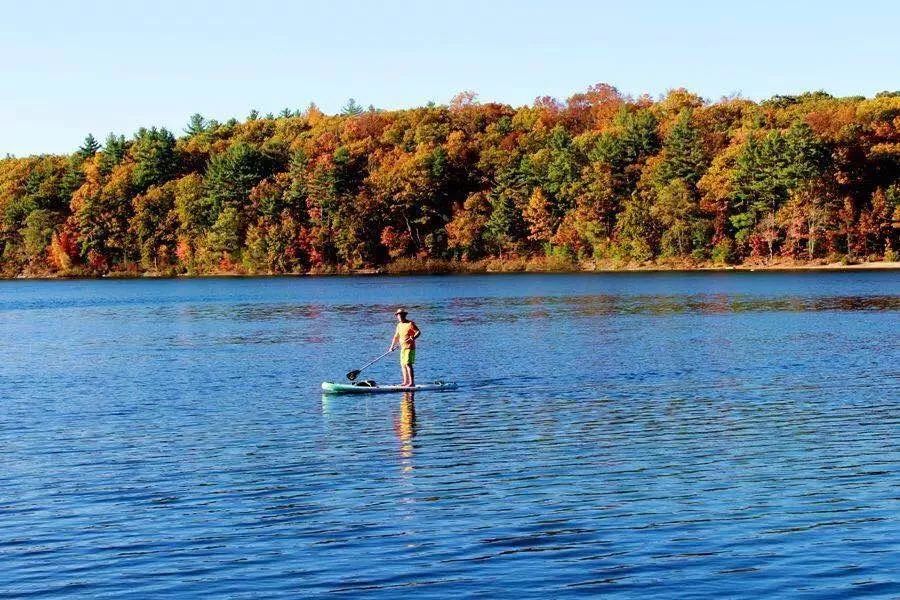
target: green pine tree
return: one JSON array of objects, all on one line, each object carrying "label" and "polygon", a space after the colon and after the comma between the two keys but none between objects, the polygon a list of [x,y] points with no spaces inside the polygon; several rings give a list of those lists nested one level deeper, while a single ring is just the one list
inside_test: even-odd
[{"label": "green pine tree", "polygon": [[174,175],[177,169],[176,143],[173,134],[166,129],[154,127],[150,129],[141,128],[135,137],[131,152],[136,164],[133,177],[133,183],[141,193],[151,186],[163,183]]},{"label": "green pine tree", "polygon": [[246,206],[251,189],[270,173],[272,165],[268,157],[256,148],[240,141],[224,152],[214,156],[209,163],[204,181],[206,192],[212,212],[210,220],[214,222],[226,206]]},{"label": "green pine tree", "polygon": [[109,174],[117,165],[121,163],[125,156],[128,148],[128,145],[123,135],[116,136],[111,132],[106,139],[99,161],[99,166],[102,173]]},{"label": "green pine tree", "polygon": [[345,104],[342,108],[341,114],[345,116],[355,116],[363,113],[364,111],[363,107],[359,104],[358,104],[354,98],[350,98]]},{"label": "green pine tree", "polygon": [[692,112],[689,108],[681,111],[675,123],[663,143],[664,153],[664,159],[660,167],[659,174],[660,182],[664,185],[675,179],[681,179],[694,187],[702,176],[708,166],[708,160],[704,151],[700,131],[692,124]]},{"label": "green pine tree", "polygon": [[193,136],[201,134],[207,131],[208,125],[204,117],[200,113],[196,113],[190,116],[188,125],[185,129],[185,131],[189,136]]},{"label": "green pine tree", "polygon": [[101,147],[99,143],[93,135],[89,133],[85,138],[83,143],[79,148],[78,153],[81,157],[86,158],[94,156]]}]

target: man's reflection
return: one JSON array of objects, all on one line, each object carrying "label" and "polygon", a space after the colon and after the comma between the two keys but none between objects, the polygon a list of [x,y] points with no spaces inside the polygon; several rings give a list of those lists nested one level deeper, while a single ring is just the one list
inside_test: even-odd
[{"label": "man's reflection", "polygon": [[410,392],[404,392],[401,401],[399,414],[394,424],[397,435],[400,442],[400,448],[401,456],[404,460],[403,470],[408,471],[412,470],[412,466],[408,461],[412,458],[413,450],[413,445],[412,441],[416,433],[416,417],[414,399],[414,393]]}]

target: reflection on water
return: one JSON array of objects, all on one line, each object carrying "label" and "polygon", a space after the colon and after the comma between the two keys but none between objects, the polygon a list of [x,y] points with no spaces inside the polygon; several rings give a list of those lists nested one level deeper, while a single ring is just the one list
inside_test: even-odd
[{"label": "reflection on water", "polygon": [[398,416],[395,421],[394,425],[400,445],[400,452],[403,463],[403,471],[408,472],[413,470],[413,465],[412,461],[413,453],[413,445],[412,441],[416,434],[416,418],[414,393],[403,393],[400,403],[399,412]]},{"label": "reflection on water", "polygon": [[[508,322],[563,317],[590,317],[620,315],[722,314],[752,312],[890,311],[900,310],[900,298],[893,296],[782,297],[777,298],[718,294],[720,295],[622,296],[597,295],[569,297],[549,296],[536,296],[521,298],[491,298],[477,297],[454,301],[448,306],[444,304],[422,304],[410,308],[418,314],[427,314],[432,322],[449,322],[460,325],[501,320]],[[382,319],[394,309],[391,305],[339,304],[326,311],[319,305],[285,304],[286,305],[250,306],[243,305],[210,307],[181,313],[182,317],[197,319],[240,319],[246,321],[296,320],[326,317],[334,319],[365,320]],[[167,311],[159,311],[159,317],[168,316]]]},{"label": "reflection on water", "polygon": [[[410,593],[428,597],[832,597],[900,595],[900,445],[896,436],[900,422],[900,280],[890,272],[817,275],[561,276],[3,283],[0,292],[0,597],[304,597],[336,593],[391,598]],[[422,328],[416,375],[460,382],[457,392],[359,396],[320,396],[320,385],[384,351],[393,330],[393,309],[407,305]],[[392,382],[397,376],[396,360],[384,360],[367,369],[363,377]]]}]

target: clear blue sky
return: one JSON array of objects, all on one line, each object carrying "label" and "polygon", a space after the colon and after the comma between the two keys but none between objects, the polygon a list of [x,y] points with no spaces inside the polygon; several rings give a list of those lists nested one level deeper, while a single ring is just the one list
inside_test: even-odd
[{"label": "clear blue sky", "polygon": [[900,89],[900,3],[884,1],[796,1],[717,2],[464,0],[298,2],[280,1],[132,1],[31,2],[0,0],[0,112],[0,153],[71,152],[89,131],[102,140],[109,131],[131,135],[139,126],[162,125],[180,133],[194,111],[219,120],[244,116],[254,107],[263,113],[315,103],[327,112],[336,112],[350,96],[364,105],[393,108],[448,101],[457,91],[470,89],[489,99],[521,106],[546,93],[563,98],[596,82],[608,82],[626,93],[658,95],[681,85],[711,99],[735,93],[756,99],[776,94],[823,89],[837,95],[871,95],[883,89]]}]

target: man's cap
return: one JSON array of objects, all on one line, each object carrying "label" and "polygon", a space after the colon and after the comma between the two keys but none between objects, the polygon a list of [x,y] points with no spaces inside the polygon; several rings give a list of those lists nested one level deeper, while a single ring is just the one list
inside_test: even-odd
[{"label": "man's cap", "polygon": [[394,314],[397,315],[405,315],[409,313],[403,308],[398,308],[395,312]]}]

